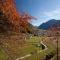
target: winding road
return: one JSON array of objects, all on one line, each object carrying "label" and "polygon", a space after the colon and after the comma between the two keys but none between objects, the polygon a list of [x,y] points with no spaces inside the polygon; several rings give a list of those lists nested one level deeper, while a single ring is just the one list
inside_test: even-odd
[{"label": "winding road", "polygon": [[[26,55],[16,59],[17,60],[21,60],[28,57],[32,56],[31,52],[30,54],[28,54]],[[48,48],[43,42],[42,40],[41,43],[41,44],[46,48],[37,52],[38,53],[42,52],[44,49],[44,51],[48,49]]]}]

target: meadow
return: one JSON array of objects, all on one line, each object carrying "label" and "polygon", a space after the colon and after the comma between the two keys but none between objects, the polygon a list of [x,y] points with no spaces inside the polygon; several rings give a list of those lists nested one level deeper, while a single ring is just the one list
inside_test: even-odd
[{"label": "meadow", "polygon": [[[3,42],[3,45],[4,47],[3,48],[0,48],[1,50],[0,51],[1,54],[0,54],[0,60],[7,60],[8,59],[8,60],[11,59],[11,60],[15,60],[17,59],[25,56],[29,54],[31,54],[31,56],[27,57],[20,60],[44,60],[48,54],[49,55],[49,54],[55,54],[55,50],[56,50],[55,46],[53,45],[53,42],[51,40],[49,40],[50,38],[46,36],[31,36],[31,37],[26,39],[25,44],[22,45],[21,47],[20,44],[17,43],[17,41],[13,39],[10,40],[8,41],[9,42],[5,41],[5,43]],[[42,47],[44,47],[41,43],[42,40],[44,45],[45,44],[47,46],[47,49]],[[3,51],[5,51],[6,50],[6,52],[4,54]],[[13,42],[12,44],[11,42]],[[44,49],[46,49],[45,51]],[[39,51],[41,51],[40,53]],[[7,56],[8,58],[6,58]],[[6,49],[4,50],[4,49]],[[8,52],[6,53],[6,52]],[[8,38],[7,38],[8,39]],[[15,41],[16,41],[16,42]],[[19,42],[19,41],[18,42]],[[4,49],[3,49],[4,48]],[[3,50],[2,50],[3,49]],[[39,53],[38,52],[39,52]],[[1,57],[2,56],[2,57]]]}]

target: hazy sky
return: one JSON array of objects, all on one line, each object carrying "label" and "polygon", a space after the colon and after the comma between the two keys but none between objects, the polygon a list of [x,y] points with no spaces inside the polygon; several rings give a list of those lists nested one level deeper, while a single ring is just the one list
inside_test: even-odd
[{"label": "hazy sky", "polygon": [[30,13],[28,14],[32,14],[31,15],[36,17],[37,19],[38,20],[33,20],[32,23],[33,25],[37,25],[37,26],[44,22],[45,22],[51,19],[60,19],[60,0],[16,0],[16,4],[18,11],[24,11],[22,12],[26,11]]}]

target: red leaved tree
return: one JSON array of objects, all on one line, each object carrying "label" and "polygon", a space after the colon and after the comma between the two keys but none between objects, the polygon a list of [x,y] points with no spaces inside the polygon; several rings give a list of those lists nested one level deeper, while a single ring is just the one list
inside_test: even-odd
[{"label": "red leaved tree", "polygon": [[[28,21],[34,18],[35,18],[29,15],[28,13],[23,14],[22,16],[21,14],[17,11],[16,6],[15,6],[16,4],[15,4],[15,0],[0,0],[0,15],[1,17],[0,17],[0,21],[3,21],[4,22],[4,25],[9,26],[9,27],[7,27],[8,29],[10,29],[10,30],[18,31],[19,32],[21,28],[20,27],[23,27],[25,29],[27,27]],[[3,30],[7,28],[3,28]],[[5,23],[5,22],[7,22]],[[1,23],[2,24],[2,23]],[[6,24],[7,23],[7,24]],[[1,26],[0,26],[1,27]]]}]

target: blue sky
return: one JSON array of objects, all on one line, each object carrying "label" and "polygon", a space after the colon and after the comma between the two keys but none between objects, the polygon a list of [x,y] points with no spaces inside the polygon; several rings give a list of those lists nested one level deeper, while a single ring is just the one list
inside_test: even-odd
[{"label": "blue sky", "polygon": [[44,22],[45,22],[51,19],[58,19],[56,20],[60,19],[60,0],[16,0],[16,6],[19,12],[21,11],[25,12],[25,11],[29,13],[31,15],[36,17],[38,19],[36,20],[32,20],[31,24],[32,22],[32,24],[37,26],[43,23]]}]

